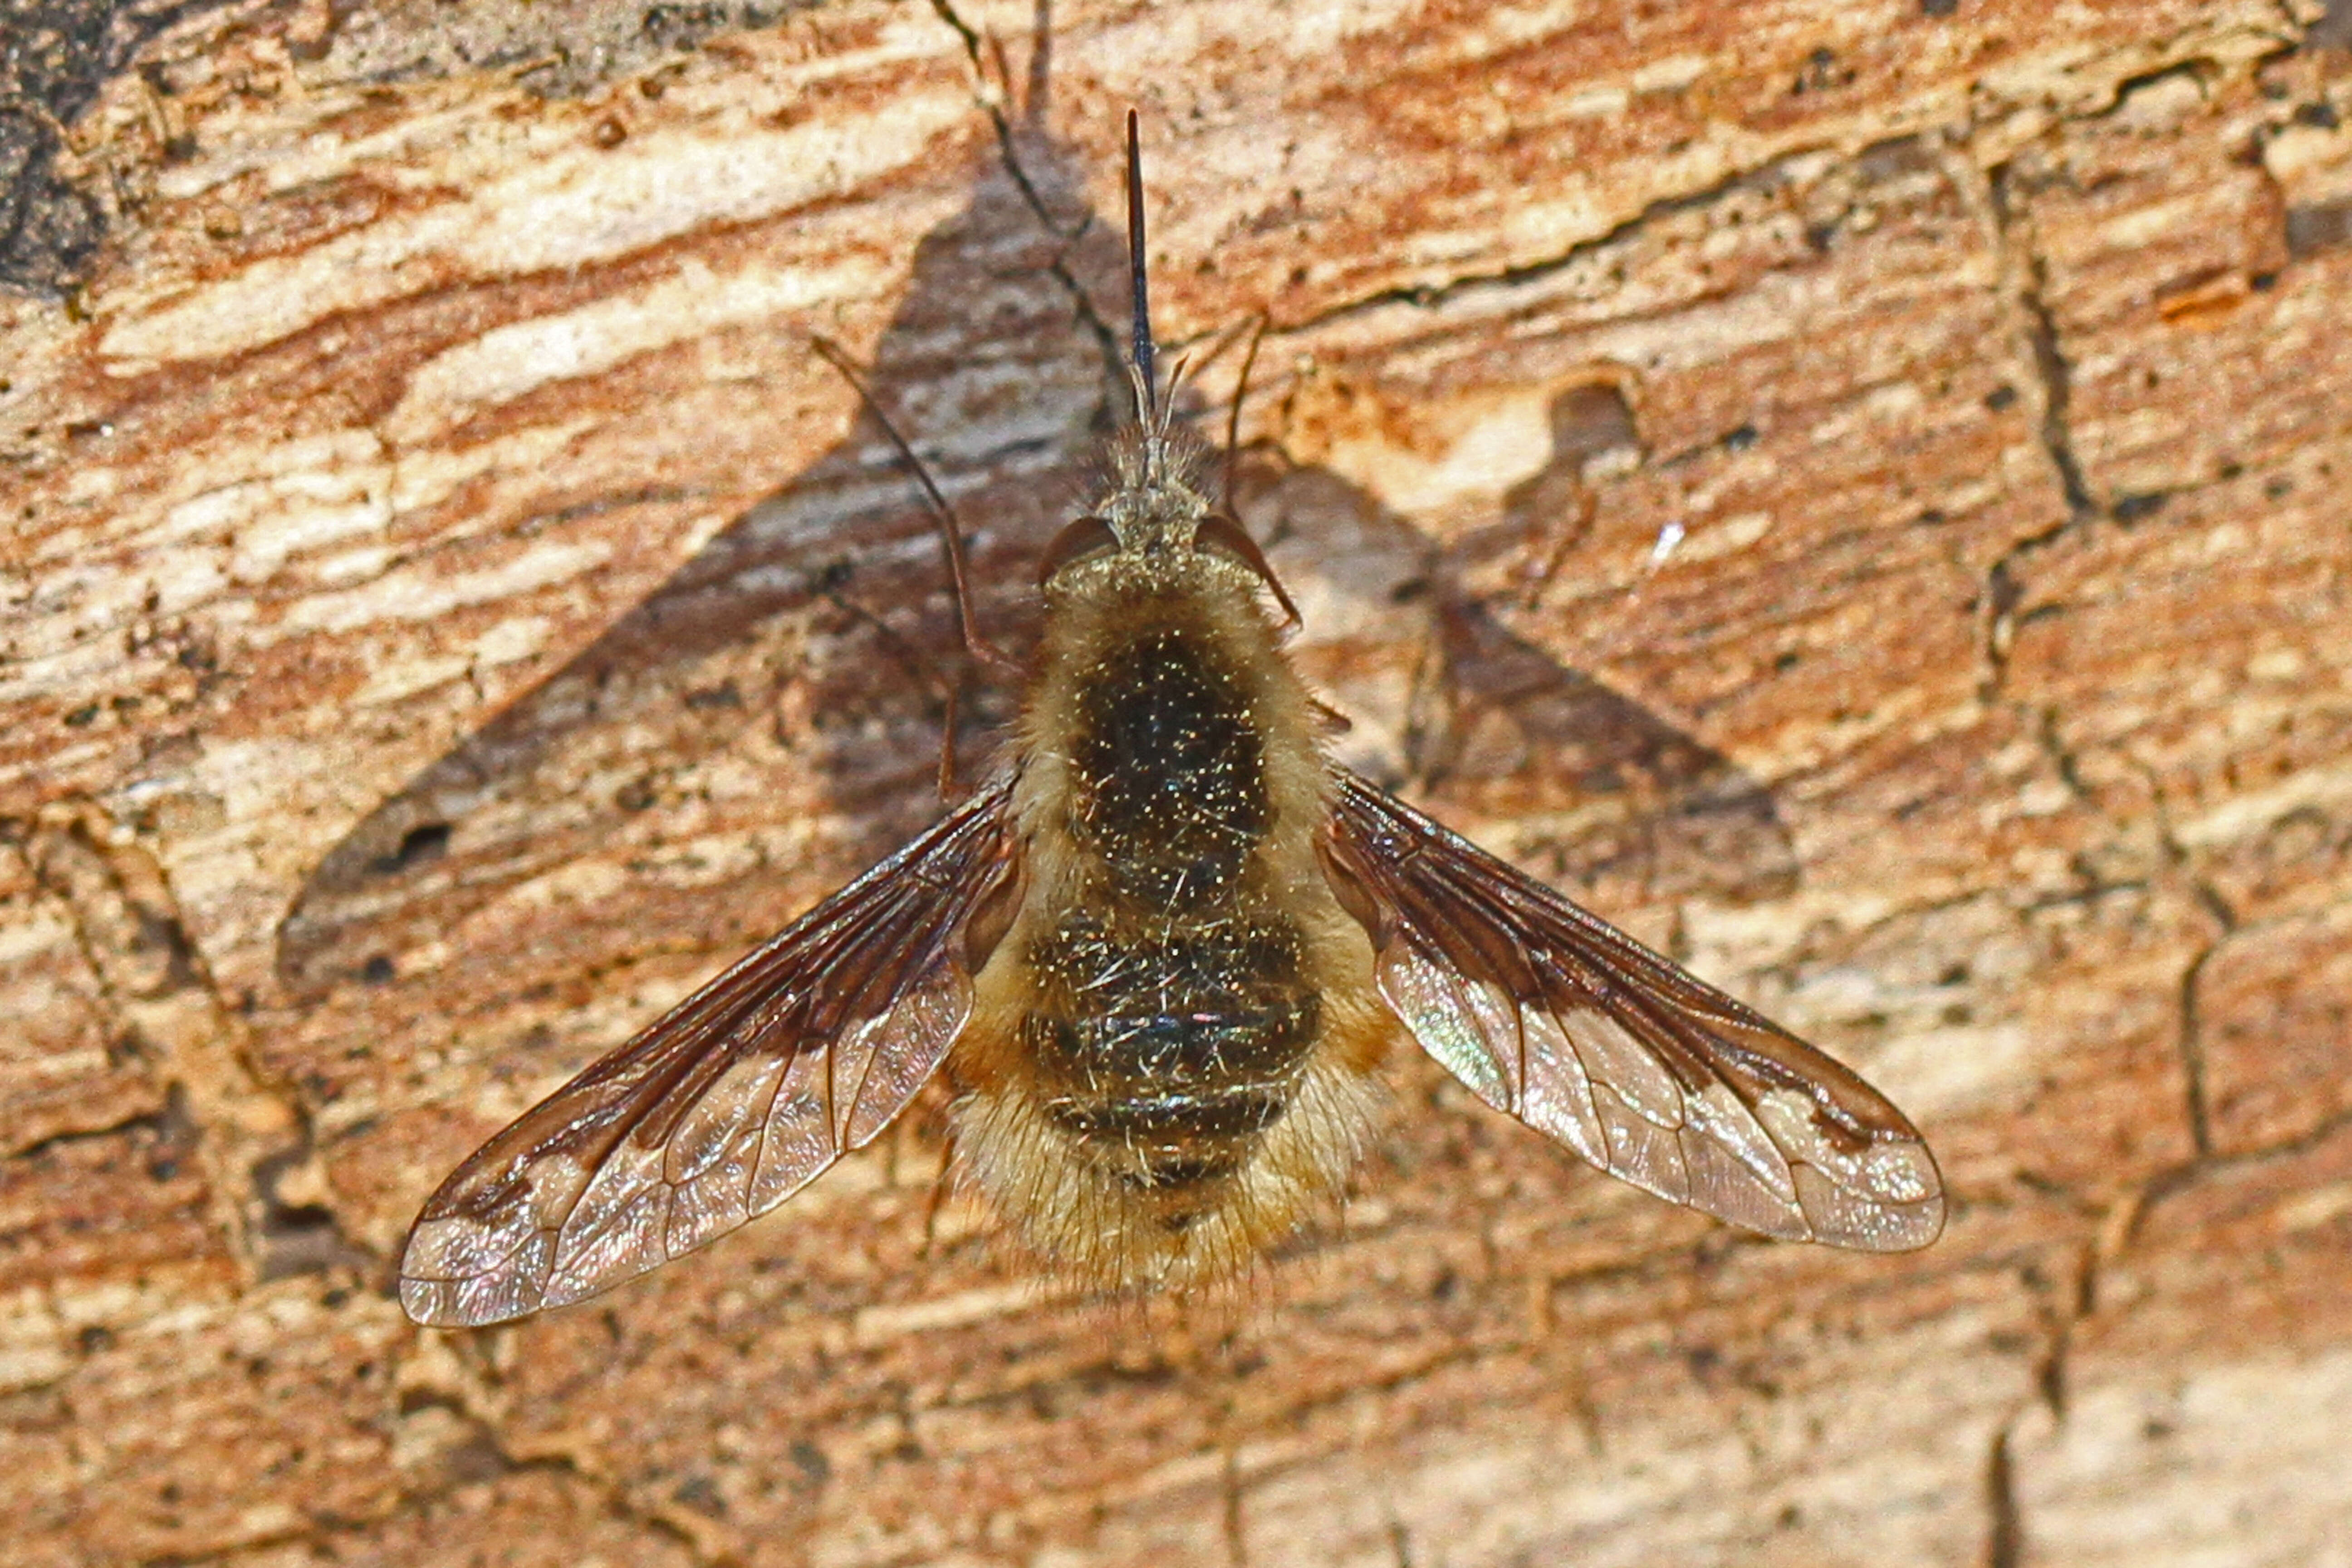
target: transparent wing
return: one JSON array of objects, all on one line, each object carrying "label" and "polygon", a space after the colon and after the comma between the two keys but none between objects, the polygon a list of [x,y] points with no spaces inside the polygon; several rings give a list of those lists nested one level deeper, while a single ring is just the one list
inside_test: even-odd
[{"label": "transparent wing", "polygon": [[1546,888],[1342,769],[1325,859],[1339,896],[1372,934],[1381,992],[1424,1048],[1481,1098],[1629,1184],[1765,1235],[1882,1252],[1921,1247],[1939,1235],[1946,1211],[1940,1175],[1920,1135],[1891,1103],[1850,1070]]},{"label": "transparent wing", "polygon": [[415,1321],[438,1325],[483,1325],[581,1300],[700,1246],[783,1201],[839,1158],[876,1136],[933,1073],[970,1011],[972,955],[964,938],[975,910],[1013,871],[1007,785],[982,791],[904,849],[829,899],[493,1137],[446,1181],[418,1215],[401,1262],[400,1300]]}]

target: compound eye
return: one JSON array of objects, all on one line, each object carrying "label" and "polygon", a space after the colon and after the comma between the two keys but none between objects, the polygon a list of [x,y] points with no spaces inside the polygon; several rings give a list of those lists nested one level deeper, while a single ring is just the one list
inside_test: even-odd
[{"label": "compound eye", "polygon": [[1108,521],[1090,514],[1073,521],[1060,531],[1041,557],[1037,582],[1042,588],[1066,567],[1081,561],[1117,548],[1119,542]]},{"label": "compound eye", "polygon": [[1194,548],[1213,551],[1241,563],[1258,577],[1283,608],[1288,626],[1296,627],[1302,620],[1298,611],[1255,541],[1235,519],[1223,512],[1211,514],[1199,524],[1194,536]]}]

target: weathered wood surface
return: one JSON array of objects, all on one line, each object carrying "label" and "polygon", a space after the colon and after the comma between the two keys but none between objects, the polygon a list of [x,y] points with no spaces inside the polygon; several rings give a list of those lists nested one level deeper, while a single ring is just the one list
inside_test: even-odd
[{"label": "weathered wood surface", "polygon": [[[1056,8],[1040,103],[1029,6],[845,2],[669,46],[636,7],[247,6],[193,16],[70,127],[60,163],[113,217],[98,270],[73,300],[0,299],[1,710],[0,1471],[11,1563],[2307,1564],[2352,1562],[2352,30],[2283,0],[1271,6],[1259,0]],[[768,1223],[590,1308],[483,1335],[419,1333],[388,1299],[389,1258],[431,1184],[491,1128],[927,816],[950,622],[920,511],[812,333],[859,355],[981,534],[991,623],[1018,638],[1029,558],[1065,505],[1108,397],[1118,110],[1148,125],[1162,336],[1200,344],[1265,310],[1241,494],[1310,617],[1303,658],[1359,718],[1358,755],[1862,1066],[1930,1131],[1959,1203],[1935,1250],[1885,1260],[1755,1244],[1603,1182],[1401,1060],[1398,1115],[1340,1234],[1299,1248],[1238,1329],[1129,1324],[1032,1289],[958,1202],[932,1213],[938,1118],[919,1119]],[[1205,406],[1234,386],[1232,351],[1200,372]]]}]

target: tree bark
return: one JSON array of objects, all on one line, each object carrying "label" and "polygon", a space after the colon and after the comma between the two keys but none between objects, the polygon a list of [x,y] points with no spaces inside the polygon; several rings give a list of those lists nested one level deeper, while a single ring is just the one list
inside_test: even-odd
[{"label": "tree bark", "polygon": [[[2352,1541],[2352,547],[2342,497],[2352,450],[2352,66],[2344,21],[2299,0],[1437,5],[822,4],[804,6],[156,5],[38,173],[109,226],[72,292],[0,296],[0,1449],[14,1561],[888,1563],[2315,1563]],[[1220,438],[1256,319],[1234,500],[1307,613],[1299,661],[1355,721],[1344,754],[1857,1066],[1928,1132],[1957,1202],[1943,1241],[1900,1258],[1757,1243],[1601,1179],[1411,1059],[1345,1219],[1289,1250],[1234,1309],[1108,1309],[1042,1285],[968,1198],[941,1193],[938,1099],[772,1218],[590,1306],[477,1334],[414,1330],[389,1295],[403,1229],[439,1177],[500,1123],[932,816],[942,726],[969,777],[1013,698],[965,692],[932,527],[876,421],[811,342],[841,343],[971,529],[984,627],[1016,647],[1033,625],[1034,559],[1082,495],[1092,441],[1122,407],[1118,135],[1128,105],[1142,111],[1159,338],[1192,359],[1190,408]]]}]

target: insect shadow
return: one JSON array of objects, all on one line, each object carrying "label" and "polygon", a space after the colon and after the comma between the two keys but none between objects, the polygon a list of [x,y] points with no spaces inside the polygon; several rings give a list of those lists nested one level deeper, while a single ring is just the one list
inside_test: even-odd
[{"label": "insect shadow", "polygon": [[[960,640],[935,540],[917,493],[868,410],[834,447],[719,534],[586,648],[415,775],[349,831],[309,875],[278,931],[278,976],[289,1002],[310,1005],[346,984],[384,986],[465,917],[528,880],[602,853],[701,765],[763,730],[762,764],[814,783],[851,825],[840,869],[869,863],[937,816],[940,726],[967,752],[1010,714],[1011,692],[951,700]],[[1461,560],[1339,475],[1259,449],[1242,462],[1235,500],[1307,612],[1300,661],[1356,721],[1341,755],[1381,784],[1415,788],[1441,813],[1515,825],[1494,842],[1570,889],[1614,880],[1662,897],[1769,898],[1794,885],[1796,859],[1767,792],[1720,752],[1515,635],[1459,584]],[[1021,647],[1034,620],[1036,556],[1082,500],[1095,441],[1129,396],[1116,336],[1087,300],[1122,297],[1124,257],[1112,227],[1091,219],[1073,157],[1033,120],[1012,131],[1019,176],[992,150],[976,162],[969,201],[916,247],[908,290],[873,353],[867,378],[972,529],[971,570],[981,626],[1001,646]],[[1633,440],[1632,425],[1579,389],[1561,395],[1551,466],[1515,491],[1509,528],[1557,538],[1556,508],[1602,437]]]}]

